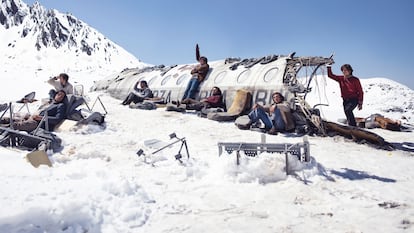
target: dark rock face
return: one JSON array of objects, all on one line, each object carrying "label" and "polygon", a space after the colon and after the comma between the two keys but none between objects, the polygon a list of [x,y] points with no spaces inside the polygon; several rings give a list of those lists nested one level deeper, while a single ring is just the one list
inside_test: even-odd
[{"label": "dark rock face", "polygon": [[0,13],[0,24],[4,26],[7,29],[11,27],[16,25],[20,25],[23,21],[23,20],[26,15],[25,11],[21,11],[18,5],[20,2],[20,6],[22,3],[18,0],[17,1],[11,0],[2,0],[1,4]]},{"label": "dark rock face", "polygon": [[96,44],[90,44],[87,39],[91,31],[88,26],[69,14],[63,14],[64,17],[59,17],[57,11],[53,10],[47,10],[37,2],[32,6],[28,6],[19,0],[2,0],[0,4],[0,24],[7,29],[18,26],[22,27],[22,30],[19,30],[19,34],[22,39],[30,35],[34,35],[36,39],[34,46],[39,52],[42,48],[51,47],[58,49],[63,47],[84,53],[91,56],[98,47]]}]

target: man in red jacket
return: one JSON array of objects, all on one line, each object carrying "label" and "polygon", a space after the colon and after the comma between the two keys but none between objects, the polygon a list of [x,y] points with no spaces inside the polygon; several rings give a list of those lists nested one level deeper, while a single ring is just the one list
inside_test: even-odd
[{"label": "man in red jacket", "polygon": [[363,91],[359,79],[352,74],[353,72],[351,65],[347,64],[341,65],[341,70],[343,73],[343,75],[337,75],[333,74],[330,65],[327,65],[328,77],[338,82],[340,86],[341,94],[343,101],[343,105],[345,114],[349,125],[356,126],[355,116],[354,118],[353,110],[358,106],[358,110],[362,110],[363,98]]},{"label": "man in red jacket", "polygon": [[[189,98],[185,99],[180,103],[185,104],[187,104],[186,108],[189,110],[195,110],[200,111],[204,108],[223,108],[226,106],[223,102],[223,97],[221,89],[216,86],[212,88],[210,96],[199,101]],[[178,105],[180,104],[179,102]]]}]

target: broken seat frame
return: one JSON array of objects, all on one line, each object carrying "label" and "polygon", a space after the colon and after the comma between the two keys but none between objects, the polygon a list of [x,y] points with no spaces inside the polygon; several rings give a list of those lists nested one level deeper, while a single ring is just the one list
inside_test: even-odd
[{"label": "broken seat frame", "polygon": [[[10,113],[10,127],[0,127],[0,145],[3,146],[15,147],[21,149],[31,150],[36,149],[41,149],[45,151],[51,147],[51,140],[40,136],[36,136],[36,133],[39,129],[41,124],[44,122],[46,126],[46,130],[48,130],[48,121],[47,112],[40,122],[37,128],[35,129],[33,134],[18,130],[13,129],[13,116],[12,103],[9,103],[8,107],[3,113],[0,118],[3,118],[8,109]],[[27,139],[30,139],[32,143],[36,145],[35,148],[32,148],[24,146]]]},{"label": "broken seat frame", "polygon": [[218,142],[219,153],[219,157],[223,153],[223,149],[229,154],[236,150],[236,164],[239,165],[240,163],[240,151],[243,151],[245,155],[250,156],[256,156],[261,153],[265,152],[272,153],[285,153],[286,173],[289,176],[288,161],[288,154],[296,155],[300,162],[310,162],[310,155],[309,142],[307,136],[303,137],[303,142],[291,144],[292,143],[265,143],[265,136],[266,135],[262,134],[262,143],[231,142]]}]

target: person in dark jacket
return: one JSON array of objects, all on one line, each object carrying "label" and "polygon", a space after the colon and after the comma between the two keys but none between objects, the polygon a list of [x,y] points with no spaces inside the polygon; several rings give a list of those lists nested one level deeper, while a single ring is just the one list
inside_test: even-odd
[{"label": "person in dark jacket", "polygon": [[[38,114],[34,114],[25,118],[18,120],[14,119],[13,126],[14,129],[30,132],[36,129],[44,116],[47,113],[48,130],[51,131],[66,117],[67,101],[65,90],[61,90],[56,93],[52,102],[52,103],[44,107]],[[42,128],[46,128],[44,121],[41,126]]]},{"label": "person in dark jacket", "polygon": [[337,75],[333,74],[330,65],[327,65],[328,77],[338,82],[340,87],[341,92],[341,96],[343,99],[343,106],[345,114],[347,119],[348,125],[352,126],[356,126],[355,116],[354,118],[353,110],[358,106],[358,110],[362,110],[363,100],[363,91],[361,86],[360,81],[357,77],[353,76],[353,70],[350,64],[345,64],[341,66],[341,70],[343,73],[343,75]]},{"label": "person in dark jacket", "polygon": [[[143,102],[145,99],[154,97],[153,96],[153,94],[151,90],[148,86],[147,82],[144,80],[143,80],[136,83],[135,90],[134,90],[130,93],[122,103],[124,105],[128,105],[132,103],[134,103],[134,104]],[[140,85],[140,87],[137,86]]]},{"label": "person in dark jacket", "polygon": [[221,89],[218,87],[213,87],[211,91],[210,96],[199,101],[192,99],[188,98],[183,100],[181,103],[183,104],[187,104],[187,109],[201,111],[201,109],[206,108],[224,108],[223,97]]},{"label": "person in dark jacket", "polygon": [[206,77],[209,70],[208,60],[205,56],[200,56],[199,47],[197,43],[196,48],[196,60],[200,63],[197,65],[191,71],[191,75],[193,75],[189,82],[182,98],[182,100],[189,98],[190,99],[196,99],[196,94],[199,86],[201,82],[203,82]]}]

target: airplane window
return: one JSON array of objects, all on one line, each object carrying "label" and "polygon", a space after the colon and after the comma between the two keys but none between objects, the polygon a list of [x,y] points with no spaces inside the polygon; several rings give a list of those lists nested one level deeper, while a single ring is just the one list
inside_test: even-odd
[{"label": "airplane window", "polygon": [[155,76],[153,77],[149,80],[148,84],[150,87],[153,82],[154,84],[154,82],[157,78],[159,76]]},{"label": "airplane window", "polygon": [[166,82],[167,84],[167,82],[171,77],[171,75],[166,76],[161,82],[161,85],[165,85]]},{"label": "airplane window", "polygon": [[189,74],[184,74],[180,76],[177,80],[176,84],[179,85],[180,84],[189,77],[192,75]]},{"label": "airplane window", "polygon": [[270,69],[265,73],[264,77],[264,81],[267,82],[271,81],[272,79],[276,78],[279,71],[279,68],[275,67]]},{"label": "airplane window", "polygon": [[238,77],[237,79],[238,83],[241,83],[247,80],[250,75],[251,71],[250,69],[248,70],[246,70],[241,73]]},{"label": "airplane window", "polygon": [[228,71],[224,71],[220,72],[216,77],[215,76],[214,83],[217,84],[223,81],[227,72]]}]

